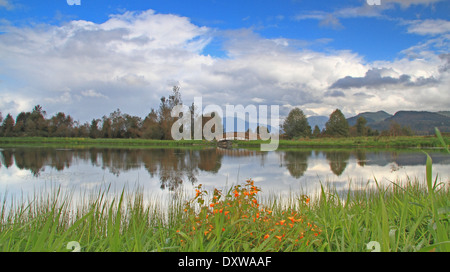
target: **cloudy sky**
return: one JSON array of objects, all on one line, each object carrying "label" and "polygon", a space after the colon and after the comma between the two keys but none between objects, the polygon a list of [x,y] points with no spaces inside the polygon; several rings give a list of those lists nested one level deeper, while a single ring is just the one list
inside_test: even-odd
[{"label": "cloudy sky", "polygon": [[39,103],[47,112],[47,118],[62,110],[82,122],[107,115],[118,108],[125,113],[145,117],[152,108],[157,108],[161,97],[170,94],[173,84],[179,84],[184,104],[190,104],[195,97],[203,97],[203,106],[210,104],[224,105],[280,105],[280,115],[285,115],[294,107],[300,107],[308,116],[328,115],[338,107],[348,117],[366,111],[384,110],[392,114],[399,110],[450,110],[450,0],[381,0],[380,5],[369,5],[366,0],[319,1],[315,0],[197,0],[193,1],[177,0],[124,1],[114,0],[81,0],[81,5],[69,5],[67,0],[0,0],[0,110],[5,117],[8,112],[15,116],[21,111],[29,111]]}]

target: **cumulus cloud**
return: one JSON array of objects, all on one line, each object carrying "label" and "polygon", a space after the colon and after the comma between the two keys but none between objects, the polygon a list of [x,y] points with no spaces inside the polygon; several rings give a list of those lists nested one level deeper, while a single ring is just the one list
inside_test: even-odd
[{"label": "cumulus cloud", "polygon": [[[0,85],[0,110],[5,114],[31,110],[34,105],[41,104],[49,115],[63,110],[81,122],[106,115],[118,108],[123,112],[144,117],[154,108],[158,107],[161,96],[166,96],[171,92],[172,84],[180,84],[183,103],[190,104],[195,96],[202,96],[204,105],[211,104],[224,105],[275,104],[280,105],[281,116],[286,116],[291,108],[298,106],[309,115],[328,115],[338,107],[345,113],[381,110],[391,111],[413,109],[434,110],[439,106],[442,110],[450,107],[448,89],[450,78],[448,55],[430,53],[414,59],[407,57],[393,61],[370,63],[364,62],[364,57],[347,50],[320,52],[309,49],[303,41],[283,38],[267,39],[248,29],[220,31],[193,24],[188,18],[169,14],[158,14],[150,10],[142,12],[127,12],[112,16],[103,23],[75,20],[60,26],[42,25],[23,27],[5,26],[5,33],[0,35],[0,68],[3,76]],[[205,54],[204,49],[218,35],[221,40],[225,57],[216,57]],[[437,100],[439,105],[425,107],[424,101]],[[424,52],[417,48],[415,52]]]},{"label": "cumulus cloud", "polygon": [[[213,60],[209,57],[201,55],[202,48],[210,41],[209,28],[195,26],[185,17],[157,14],[153,10],[142,12],[127,12],[117,15],[113,15],[106,22],[99,24],[82,20],[73,21],[61,26],[41,25],[21,28],[5,25],[5,33],[0,36],[0,63],[9,69],[3,73],[8,79],[8,90],[5,84],[0,85],[4,93],[15,92],[11,89],[23,88],[24,96],[32,98],[38,103],[44,99],[49,112],[62,110],[60,106],[65,105],[69,108],[75,109],[90,105],[93,97],[100,98],[109,97],[119,105],[112,105],[113,102],[100,104],[93,112],[78,110],[82,119],[91,118],[91,115],[103,115],[120,106],[123,110],[138,114],[144,110],[149,111],[153,100],[157,104],[161,96],[171,91],[166,82],[170,80],[177,80],[201,69],[201,65],[208,65]],[[72,112],[73,117],[78,115]]]}]

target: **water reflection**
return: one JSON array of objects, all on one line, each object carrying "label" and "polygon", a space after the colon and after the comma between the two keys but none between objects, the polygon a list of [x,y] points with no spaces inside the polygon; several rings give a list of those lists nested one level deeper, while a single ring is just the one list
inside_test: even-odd
[{"label": "water reflection", "polygon": [[[305,175],[312,160],[328,164],[331,173],[337,177],[341,176],[350,164],[365,167],[377,166],[390,167],[391,171],[397,171],[405,166],[425,165],[426,156],[420,151],[382,151],[358,149],[354,150],[316,150],[304,149],[292,151],[284,151],[280,150],[272,153],[241,149],[222,149],[218,148],[198,149],[131,149],[109,148],[69,149],[39,148],[7,148],[0,151],[0,167],[9,168],[15,166],[19,169],[29,171],[33,177],[38,178],[47,166],[59,172],[80,164],[87,164],[94,168],[105,170],[117,176],[143,168],[153,178],[159,179],[160,189],[172,191],[180,187],[183,183],[194,184],[199,182],[199,175],[204,172],[215,176],[220,172],[224,164],[224,158],[227,158],[228,167],[235,167],[229,161],[238,161],[245,157],[249,158],[245,165],[252,176],[256,176],[263,173],[267,176],[278,171],[277,168],[285,168],[292,178],[299,179]],[[450,165],[450,155],[434,151],[432,155],[434,164]]]}]

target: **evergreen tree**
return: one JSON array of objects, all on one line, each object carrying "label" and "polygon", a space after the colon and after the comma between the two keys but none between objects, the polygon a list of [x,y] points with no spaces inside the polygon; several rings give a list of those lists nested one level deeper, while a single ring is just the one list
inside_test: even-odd
[{"label": "evergreen tree", "polygon": [[336,137],[345,137],[349,136],[349,126],[347,121],[345,117],[339,109],[336,109],[330,116],[330,117],[326,124],[326,135]]},{"label": "evergreen tree", "polygon": [[282,125],[282,129],[283,129],[288,138],[305,137],[307,137],[311,136],[311,128],[308,123],[307,119],[302,110],[296,107],[289,112],[288,117],[287,117]]},{"label": "evergreen tree", "polygon": [[2,136],[9,137],[13,136],[14,134],[14,120],[11,115],[9,113],[3,121],[1,129],[2,131]]},{"label": "evergreen tree", "polygon": [[315,125],[314,129],[312,133],[312,137],[316,138],[320,137],[321,133],[320,128],[319,129],[318,125]]}]

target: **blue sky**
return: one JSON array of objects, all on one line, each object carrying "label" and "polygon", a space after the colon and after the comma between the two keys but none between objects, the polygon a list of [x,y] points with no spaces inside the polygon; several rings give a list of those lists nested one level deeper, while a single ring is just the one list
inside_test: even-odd
[{"label": "blue sky", "polygon": [[393,113],[398,110],[450,110],[450,60],[449,47],[450,25],[450,2],[437,0],[382,0],[380,5],[369,5],[365,0],[337,1],[287,0],[280,1],[156,0],[151,1],[81,0],[81,5],[68,5],[66,0],[39,1],[11,0],[0,0],[0,101],[0,110],[4,116],[9,112],[15,115],[21,111],[30,111],[35,104],[41,104],[50,115],[62,110],[83,122],[109,113],[118,108],[125,112],[143,117],[159,104],[159,96],[170,94],[170,85],[179,84],[185,103],[190,103],[194,96],[203,96],[204,103],[227,104],[276,104],[282,106],[282,116],[294,107],[299,107],[308,115],[328,115],[337,107],[349,116],[365,111],[383,110]]}]

